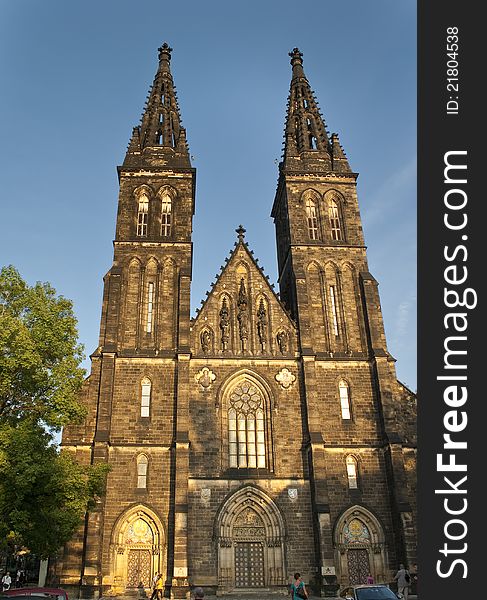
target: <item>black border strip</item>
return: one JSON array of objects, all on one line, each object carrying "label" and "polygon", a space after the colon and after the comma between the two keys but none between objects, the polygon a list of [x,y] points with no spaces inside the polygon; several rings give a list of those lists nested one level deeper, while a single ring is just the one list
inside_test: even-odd
[{"label": "black border strip", "polygon": [[[485,251],[482,241],[487,238],[483,222],[487,207],[486,192],[481,190],[486,152],[482,144],[487,132],[484,116],[485,41],[486,35],[478,3],[445,1],[435,3],[426,0],[418,2],[418,342],[418,492],[419,510],[418,533],[419,540],[418,591],[420,600],[439,599],[443,600],[487,597],[486,585],[481,579],[484,570],[481,545],[486,527],[482,509],[486,502],[486,494],[480,488],[485,476],[483,440],[487,437],[481,410],[487,398],[486,387],[481,379],[482,370],[487,370],[483,350],[487,329],[483,315],[484,303],[480,288]],[[471,306],[477,297],[476,308],[445,307],[445,289],[454,291]],[[442,454],[441,462],[467,466],[465,471],[438,471],[437,454]],[[467,442],[467,449],[444,449],[445,435],[449,433],[453,440]],[[468,168],[447,170],[447,178],[456,180],[445,183],[445,155],[452,151],[446,161]],[[445,341],[448,348],[467,352],[448,356],[447,362],[454,368],[445,368]],[[448,56],[447,43],[454,51],[454,28],[458,28],[457,55]],[[445,213],[450,224],[459,225],[467,219],[464,227],[454,230],[445,225]],[[466,316],[446,319],[449,327],[444,327],[447,313],[460,313]],[[467,376],[466,381],[438,379],[438,377]],[[462,426],[467,418],[467,426],[454,434],[447,427]],[[453,406],[465,391],[468,395],[466,402]],[[464,198],[465,208],[449,209],[447,204],[461,204]],[[445,403],[445,389],[451,386],[449,398],[452,405]],[[455,490],[445,481],[445,477],[465,493]],[[466,325],[465,331],[455,331],[455,325]],[[454,293],[447,296],[451,304],[455,304]],[[457,515],[447,514],[447,508],[458,511]],[[465,283],[450,283],[466,276]],[[435,490],[448,490],[453,493],[435,493]]]}]

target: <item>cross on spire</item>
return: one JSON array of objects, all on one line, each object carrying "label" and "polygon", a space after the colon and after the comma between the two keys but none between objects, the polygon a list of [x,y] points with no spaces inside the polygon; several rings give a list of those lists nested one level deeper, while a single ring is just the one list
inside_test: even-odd
[{"label": "cross on spire", "polygon": [[240,226],[235,230],[238,235],[238,241],[240,242],[244,242],[244,241],[246,230],[242,225],[238,225]]}]

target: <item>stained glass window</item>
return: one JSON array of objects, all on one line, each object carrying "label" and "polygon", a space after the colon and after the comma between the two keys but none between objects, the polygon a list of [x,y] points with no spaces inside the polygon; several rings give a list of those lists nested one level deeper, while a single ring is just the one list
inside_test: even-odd
[{"label": "stained glass window", "polygon": [[230,406],[228,412],[229,452],[229,463],[232,468],[266,468],[265,432],[264,402],[260,392],[256,386],[245,380],[235,388],[230,397]]}]

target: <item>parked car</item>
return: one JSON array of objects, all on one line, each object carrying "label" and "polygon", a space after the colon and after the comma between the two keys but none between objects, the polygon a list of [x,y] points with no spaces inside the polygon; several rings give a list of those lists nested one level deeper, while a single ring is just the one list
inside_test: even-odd
[{"label": "parked car", "polygon": [[358,585],[345,588],[340,592],[340,597],[341,597],[347,600],[398,600],[401,596],[396,595],[387,585],[379,584],[372,584],[368,585]]},{"label": "parked car", "polygon": [[8,590],[0,593],[0,597],[5,597],[9,598],[14,597],[18,600],[35,600],[39,599],[52,600],[68,600],[68,596],[65,590],[58,588],[36,587],[17,588]]}]

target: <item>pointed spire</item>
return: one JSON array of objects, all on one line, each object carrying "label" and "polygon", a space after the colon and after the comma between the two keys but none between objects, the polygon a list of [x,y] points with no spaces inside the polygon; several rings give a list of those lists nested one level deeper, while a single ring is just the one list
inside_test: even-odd
[{"label": "pointed spire", "polygon": [[[175,88],[170,66],[172,48],[166,42],[158,49],[159,55],[159,66],[152,85],[150,89],[142,117],[140,126],[135,128],[127,153],[124,164],[136,165],[147,162],[151,165],[166,165],[176,167],[190,167],[189,151],[186,139],[186,132],[182,124]],[[135,134],[136,130],[138,134],[138,140]]]},{"label": "pointed spire", "polygon": [[295,47],[290,53],[292,69],[292,76],[288,100],[285,130],[284,153],[282,167],[297,170],[332,170],[331,147],[329,138],[324,121],[321,115],[314,95],[303,69],[303,54]]},{"label": "pointed spire", "polygon": [[340,143],[338,134],[333,133],[331,137],[332,158],[333,166],[333,170],[339,172],[351,172],[347,157]]}]

